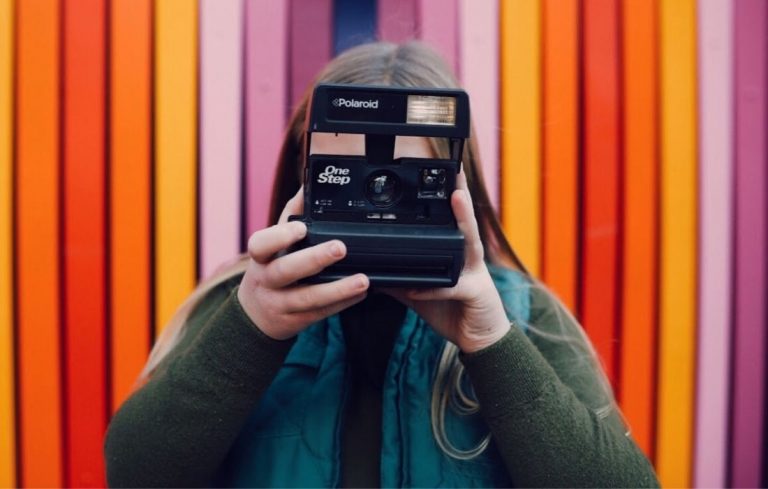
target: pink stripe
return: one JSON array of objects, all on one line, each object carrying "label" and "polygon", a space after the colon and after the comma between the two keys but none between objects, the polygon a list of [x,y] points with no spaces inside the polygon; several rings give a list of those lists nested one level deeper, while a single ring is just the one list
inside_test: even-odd
[{"label": "pink stripe", "polygon": [[768,182],[766,144],[766,87],[768,83],[766,60],[768,5],[764,0],[740,0],[735,3],[735,25],[736,69],[735,88],[736,118],[736,256],[734,382],[732,419],[733,423],[731,485],[735,487],[759,487],[761,483],[763,422],[764,408],[765,338],[766,307],[765,303],[766,279],[766,235]]},{"label": "pink stripe", "polygon": [[697,390],[694,460],[694,487],[725,487],[728,434],[729,363],[731,311],[730,300],[731,289],[732,223],[733,110],[732,89],[732,29],[733,13],[730,3],[719,0],[700,0],[698,11],[699,22],[698,37],[700,153],[700,235],[699,240],[700,266],[700,282]]},{"label": "pink stripe", "polygon": [[378,35],[380,40],[398,43],[417,38],[417,0],[379,0],[377,5]]},{"label": "pink stripe", "polygon": [[245,9],[246,25],[246,123],[246,141],[247,235],[265,227],[267,223],[272,185],[284,131],[288,97],[287,67],[288,63],[288,2],[268,0],[247,0]]},{"label": "pink stripe", "polygon": [[460,27],[459,58],[462,69],[462,77],[463,85],[470,95],[472,119],[474,124],[485,181],[491,201],[498,210],[499,192],[499,153],[498,130],[499,125],[498,50],[498,5],[496,0],[479,1],[475,0],[458,0]]},{"label": "pink stripe", "polygon": [[[458,0],[420,0],[418,17],[420,25],[421,40],[435,48],[443,57],[456,74],[459,70],[458,61]],[[475,1],[475,8],[483,8],[482,2]]]},{"label": "pink stripe", "polygon": [[[302,95],[317,74],[325,65],[331,57],[333,43],[332,34],[333,4],[332,0],[291,0],[290,9],[291,99],[291,109],[297,105]],[[263,49],[274,49],[275,45],[265,45]],[[284,3],[274,1],[270,3]]]},{"label": "pink stripe", "polygon": [[222,262],[229,259],[239,251],[240,231],[240,211],[241,87],[242,5],[241,0],[200,0],[200,191],[200,252],[201,276],[205,277]]}]

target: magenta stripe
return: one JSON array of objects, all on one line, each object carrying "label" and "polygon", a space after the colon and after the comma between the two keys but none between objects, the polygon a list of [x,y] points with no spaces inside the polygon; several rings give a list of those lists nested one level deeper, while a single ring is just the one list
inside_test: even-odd
[{"label": "magenta stripe", "polygon": [[240,226],[240,165],[241,135],[242,5],[241,0],[201,0],[199,5],[200,13],[200,230],[200,272],[202,277],[206,277],[221,263],[232,258],[239,250]]},{"label": "magenta stripe", "polygon": [[735,90],[736,114],[736,253],[734,375],[732,422],[733,431],[732,448],[731,485],[735,487],[759,487],[761,483],[764,394],[766,309],[764,293],[768,284],[766,278],[766,236],[767,178],[768,156],[766,152],[766,87],[768,83],[766,59],[768,4],[765,0],[740,0],[735,3],[735,45],[736,67]]},{"label": "magenta stripe", "polygon": [[463,85],[470,94],[472,118],[474,124],[485,181],[491,201],[498,210],[499,190],[499,144],[498,140],[499,114],[499,93],[498,80],[499,74],[498,53],[498,0],[460,0],[458,5],[460,24],[459,60]]},{"label": "magenta stripe", "polygon": [[378,0],[377,8],[378,30],[378,36],[380,40],[392,42],[401,42],[417,38],[417,17],[418,13],[417,4],[417,0]]},{"label": "magenta stripe", "polygon": [[[317,74],[325,65],[331,57],[333,45],[332,39],[333,5],[332,0],[290,0],[290,44],[291,108],[295,107],[304,92]],[[265,45],[264,49],[275,49],[274,45]],[[274,1],[270,3],[284,3]]]},{"label": "magenta stripe", "polygon": [[725,487],[728,434],[728,411],[731,327],[731,258],[732,254],[733,110],[732,58],[733,40],[732,26],[733,14],[731,4],[720,0],[699,0],[698,15],[699,24],[698,37],[700,156],[700,199],[699,218],[700,228],[699,247],[700,261],[698,362],[696,416],[694,458],[694,487]]},{"label": "magenta stripe", "polygon": [[[458,74],[458,0],[419,0],[419,8],[418,19],[420,26],[420,38],[439,52],[445,59],[454,72]],[[479,2],[475,1],[475,8],[485,8],[482,4],[488,2]]]},{"label": "magenta stripe", "polygon": [[288,97],[288,79],[287,75],[288,57],[288,2],[268,0],[246,0],[245,11],[246,46],[245,51],[246,65],[245,88],[246,110],[245,118],[246,150],[247,235],[267,226],[271,189],[284,130]]}]

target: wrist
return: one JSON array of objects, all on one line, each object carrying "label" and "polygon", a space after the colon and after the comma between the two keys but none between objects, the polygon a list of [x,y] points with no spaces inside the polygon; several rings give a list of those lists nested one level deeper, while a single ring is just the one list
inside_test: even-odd
[{"label": "wrist", "polygon": [[511,326],[507,321],[487,329],[483,332],[479,332],[463,335],[457,342],[457,346],[463,353],[468,354],[477,352],[494,344],[503,338],[511,330]]}]

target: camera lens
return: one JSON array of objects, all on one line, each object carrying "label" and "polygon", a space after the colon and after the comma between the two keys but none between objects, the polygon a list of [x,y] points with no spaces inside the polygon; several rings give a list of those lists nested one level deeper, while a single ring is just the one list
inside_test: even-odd
[{"label": "camera lens", "polygon": [[384,207],[390,206],[396,202],[400,196],[400,181],[398,176],[391,171],[383,170],[371,174],[367,179],[365,191],[367,197],[375,206]]}]

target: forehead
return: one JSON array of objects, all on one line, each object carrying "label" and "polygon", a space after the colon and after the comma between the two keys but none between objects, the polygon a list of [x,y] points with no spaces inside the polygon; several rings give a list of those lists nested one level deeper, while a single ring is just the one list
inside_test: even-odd
[{"label": "forehead", "polygon": [[[363,134],[336,133],[312,133],[310,148],[310,154],[365,155],[365,139]],[[394,158],[404,157],[427,158],[434,157],[428,138],[412,136],[396,136]]]}]

